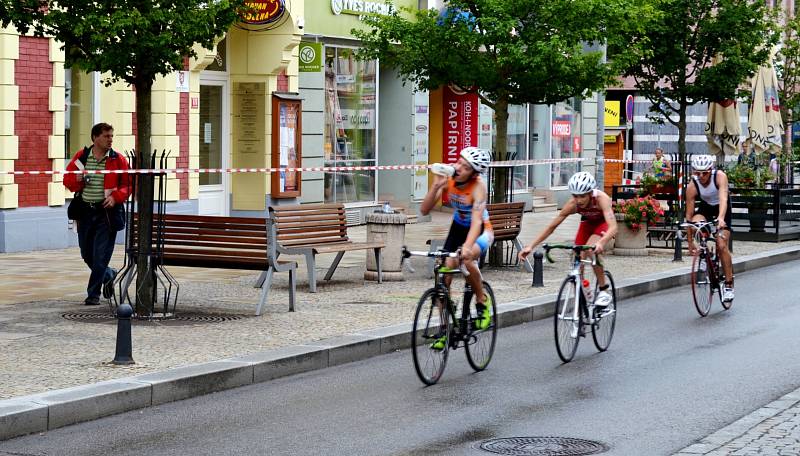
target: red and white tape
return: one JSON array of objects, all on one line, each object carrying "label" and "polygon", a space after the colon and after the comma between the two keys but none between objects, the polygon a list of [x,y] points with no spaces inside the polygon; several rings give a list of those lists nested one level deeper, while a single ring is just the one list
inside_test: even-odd
[{"label": "red and white tape", "polygon": [[[210,173],[267,173],[290,172],[323,172],[327,173],[357,171],[410,170],[428,169],[434,165],[427,164],[425,165],[382,165],[360,166],[304,167],[266,168],[190,168],[156,169],[99,170],[36,170],[14,171],[0,171],[0,175],[47,175],[88,174],[178,174],[195,173],[199,174]],[[489,167],[533,166],[549,164],[572,163],[593,160],[588,158],[565,158],[561,159],[544,159],[514,160],[494,162]],[[611,163],[651,163],[651,161],[641,160],[605,159],[596,160]]]}]

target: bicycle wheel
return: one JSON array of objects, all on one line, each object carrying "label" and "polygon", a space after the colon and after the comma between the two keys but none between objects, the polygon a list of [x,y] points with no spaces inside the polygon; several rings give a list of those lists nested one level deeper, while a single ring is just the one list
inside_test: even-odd
[{"label": "bicycle wheel", "polygon": [[582,316],[580,311],[577,312],[577,321],[574,316],[575,312],[575,308],[578,304],[576,297],[576,283],[574,277],[567,277],[563,282],[559,290],[558,297],[555,304],[554,323],[556,348],[559,358],[565,363],[571,361],[574,356],[577,349],[579,333],[581,328]]},{"label": "bicycle wheel", "polygon": [[465,344],[465,350],[467,359],[470,366],[476,371],[481,371],[485,369],[491,361],[496,342],[497,328],[498,330],[497,317],[496,302],[494,294],[489,284],[484,281],[483,283],[484,293],[488,296],[491,301],[489,308],[491,315],[491,321],[489,326],[485,329],[479,330],[475,329],[471,329],[468,339]]},{"label": "bicycle wheel", "polygon": [[693,256],[691,275],[691,283],[694,303],[697,311],[701,317],[707,316],[709,312],[713,298],[714,289],[712,276],[708,273],[709,269],[714,269],[710,262],[711,251],[706,251],[704,255],[697,254]]},{"label": "bicycle wheel", "polygon": [[[611,304],[604,308],[599,309],[595,307],[593,318],[596,320],[592,327],[592,334],[594,343],[597,349],[601,352],[606,351],[609,346],[614,333],[617,311],[617,305],[615,284],[611,275],[608,271],[604,271],[606,279],[612,299]],[[596,288],[595,297],[598,291]]]},{"label": "bicycle wheel", "polygon": [[[415,369],[420,380],[427,385],[433,385],[438,381],[444,371],[449,351],[450,339],[451,319],[448,306],[437,295],[437,290],[432,288],[426,291],[421,297],[416,309],[412,330],[412,354]],[[433,346],[438,342],[437,347]]]}]

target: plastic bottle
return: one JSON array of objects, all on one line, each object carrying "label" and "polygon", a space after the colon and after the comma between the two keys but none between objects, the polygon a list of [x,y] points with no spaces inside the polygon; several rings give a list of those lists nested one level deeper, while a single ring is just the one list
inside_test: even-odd
[{"label": "plastic bottle", "polygon": [[388,201],[386,201],[383,206],[382,208],[382,212],[385,213],[392,213],[394,212]]},{"label": "plastic bottle", "polygon": [[582,284],[584,295],[587,301],[587,305],[592,305],[594,301],[593,291],[591,288],[591,284],[589,280],[585,279],[583,279]]},{"label": "plastic bottle", "polygon": [[455,173],[455,168],[451,165],[440,163],[435,163],[430,168],[432,173],[439,175],[448,177],[452,177]]}]

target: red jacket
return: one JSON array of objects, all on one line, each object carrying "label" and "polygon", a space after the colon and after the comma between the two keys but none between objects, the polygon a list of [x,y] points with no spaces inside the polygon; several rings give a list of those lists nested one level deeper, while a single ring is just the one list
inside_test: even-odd
[{"label": "red jacket", "polygon": [[[129,196],[131,191],[130,182],[130,174],[126,173],[104,174],[104,189],[113,189],[111,195],[114,199],[116,204],[122,204]],[[112,149],[105,163],[105,170],[126,170],[130,168],[125,157]],[[73,192],[77,192],[82,190],[85,184],[83,180],[79,181],[76,174],[69,173],[64,175],[63,182],[66,188]],[[91,153],[91,147],[86,147],[77,152],[68,164],[66,168],[67,171],[75,171],[79,169],[75,162],[78,160],[85,164],[89,153]]]}]

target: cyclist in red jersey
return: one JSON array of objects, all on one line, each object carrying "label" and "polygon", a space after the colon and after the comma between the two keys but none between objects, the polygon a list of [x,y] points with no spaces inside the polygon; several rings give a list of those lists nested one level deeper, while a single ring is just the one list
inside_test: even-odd
[{"label": "cyclist in red jersey", "polygon": [[[454,165],[455,173],[452,177],[436,176],[420,207],[421,215],[427,215],[439,199],[444,189],[447,188],[450,204],[454,208],[453,220],[443,250],[453,253],[461,247],[461,261],[469,273],[466,278],[474,292],[478,318],[475,323],[478,329],[486,329],[491,323],[490,305],[485,305],[488,295],[484,295],[481,273],[477,262],[491,245],[494,237],[486,205],[488,192],[487,187],[480,175],[487,170],[492,158],[488,151],[474,147],[466,147],[460,153],[460,158]],[[448,258],[445,265],[450,268],[458,268],[458,259]],[[445,279],[449,285],[452,277],[446,274]]]},{"label": "cyclist in red jersey", "polygon": [[[581,215],[581,222],[575,240],[575,245],[594,245],[594,251],[587,251],[582,254],[585,258],[593,254],[601,254],[607,242],[615,236],[617,231],[617,225],[613,211],[611,198],[604,192],[598,189],[594,178],[589,172],[578,172],[571,177],[568,184],[569,189],[573,196],[565,205],[560,212],[542,232],[518,254],[522,260],[526,259],[532,251],[550,235],[568,216],[576,213]],[[607,291],[609,285],[606,283],[603,267],[599,263],[593,268],[597,279],[599,292],[595,300],[595,306],[606,306],[612,302],[612,298]]]}]

